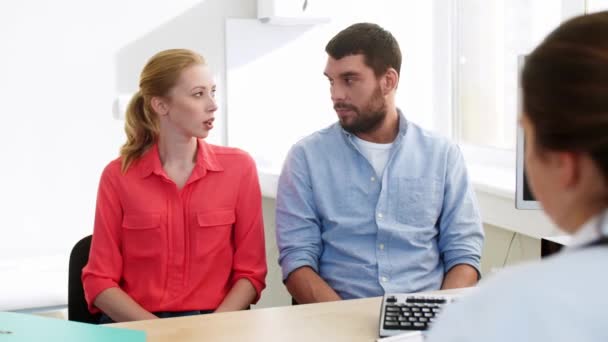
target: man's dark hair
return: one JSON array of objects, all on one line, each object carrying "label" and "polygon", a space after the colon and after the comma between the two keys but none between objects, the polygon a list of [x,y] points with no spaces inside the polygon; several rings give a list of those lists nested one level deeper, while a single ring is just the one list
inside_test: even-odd
[{"label": "man's dark hair", "polygon": [[352,25],[341,31],[329,41],[324,50],[334,59],[340,59],[346,56],[362,54],[366,65],[373,69],[374,73],[377,77],[385,73],[390,68],[394,68],[399,75],[400,71],[402,57],[398,43],[392,34],[378,25],[371,23],[358,23]]}]

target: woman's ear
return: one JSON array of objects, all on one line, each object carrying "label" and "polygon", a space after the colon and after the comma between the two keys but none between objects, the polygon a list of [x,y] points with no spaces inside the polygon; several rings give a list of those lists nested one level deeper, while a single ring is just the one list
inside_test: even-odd
[{"label": "woman's ear", "polygon": [[168,114],[168,105],[166,102],[166,100],[161,97],[155,96],[151,98],[151,106],[155,113],[156,113],[160,116],[164,116]]},{"label": "woman's ear", "polygon": [[382,84],[383,95],[387,95],[392,91],[394,91],[397,87],[399,79],[399,76],[397,72],[394,68],[388,68],[383,77]]},{"label": "woman's ear", "polygon": [[559,171],[558,180],[560,184],[563,188],[571,188],[575,187],[580,183],[581,179],[581,173],[582,161],[579,154],[572,152],[555,152],[554,160]]}]

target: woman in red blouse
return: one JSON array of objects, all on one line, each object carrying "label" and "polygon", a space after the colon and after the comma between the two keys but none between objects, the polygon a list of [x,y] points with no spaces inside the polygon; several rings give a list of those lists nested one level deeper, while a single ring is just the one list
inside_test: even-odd
[{"label": "woman in red blouse", "polygon": [[204,139],[212,128],[217,107],[215,97],[216,85],[203,57],[189,50],[175,49],[160,52],[150,59],[141,73],[139,89],[128,106],[125,127],[127,141],[121,149],[121,156],[109,164],[102,173],[98,192],[94,231],[88,265],[83,269],[82,280],[90,312],[103,311],[102,322],[138,320],[245,309],[258,300],[265,285],[266,263],[260,189],[254,162],[248,154],[238,149],[207,144]]}]

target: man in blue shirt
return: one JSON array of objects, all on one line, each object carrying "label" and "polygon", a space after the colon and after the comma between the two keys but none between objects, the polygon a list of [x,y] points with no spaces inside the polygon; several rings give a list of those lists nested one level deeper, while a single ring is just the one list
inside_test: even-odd
[{"label": "man in blue shirt", "polygon": [[470,286],[478,281],[483,235],[479,213],[462,156],[457,146],[410,123],[394,103],[401,63],[401,53],[397,42],[389,32],[374,24],[360,23],[351,26],[342,31],[327,44],[328,59],[324,73],[330,82],[331,98],[340,121],[303,139],[293,146],[286,160],[279,181],[276,213],[277,239],[284,282],[297,303],[307,303],[376,296],[389,292],[412,292]]}]

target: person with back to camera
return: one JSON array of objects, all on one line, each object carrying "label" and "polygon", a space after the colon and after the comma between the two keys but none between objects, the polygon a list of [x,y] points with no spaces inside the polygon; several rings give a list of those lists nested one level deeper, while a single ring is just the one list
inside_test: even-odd
[{"label": "person with back to camera", "polygon": [[503,271],[482,284],[471,295],[446,308],[430,332],[428,340],[432,342],[469,341],[565,341],[608,341],[606,322],[608,315],[608,190],[608,11],[576,17],[563,23],[555,30],[526,58],[521,78],[523,93],[523,114],[520,119],[526,139],[525,163],[528,180],[535,197],[539,200],[546,214],[565,232],[572,235],[571,245],[556,255],[537,263],[519,266]]},{"label": "person with back to camera", "polygon": [[389,292],[411,292],[473,286],[478,280],[483,235],[480,217],[461,153],[456,145],[425,130],[408,120],[402,111],[396,107],[395,96],[400,77],[401,53],[397,42],[391,33],[375,24],[359,22],[339,32],[326,46],[328,57],[324,74],[328,79],[331,97],[339,122],[302,139],[291,148],[279,179],[276,209],[277,241],[280,252],[279,261],[287,289],[298,303],[307,303],[376,296]]},{"label": "person with back to camera", "polygon": [[122,146],[120,156],[104,169],[99,185],[95,222],[89,261],[81,276],[90,312],[103,312],[101,323],[150,319],[246,309],[258,300],[265,285],[266,267],[261,197],[255,164],[248,154],[238,149],[211,145],[203,141],[213,127],[214,113],[217,109],[215,97],[216,85],[203,57],[189,50],[175,49],[159,52],[148,61],[141,74],[139,91],[134,95],[127,109],[125,127],[127,142]]}]

